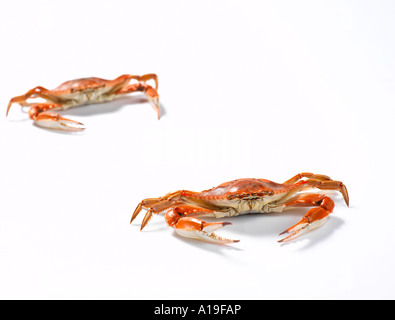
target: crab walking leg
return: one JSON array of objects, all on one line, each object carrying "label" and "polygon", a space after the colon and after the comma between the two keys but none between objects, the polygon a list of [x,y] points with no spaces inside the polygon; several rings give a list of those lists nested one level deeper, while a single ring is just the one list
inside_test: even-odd
[{"label": "crab walking leg", "polygon": [[81,131],[85,129],[85,127],[82,123],[62,117],[59,114],[51,112],[47,112],[48,110],[61,109],[63,105],[51,103],[42,103],[40,104],[33,104],[28,113],[31,119],[35,121],[38,126],[47,128],[52,129],[68,131]]},{"label": "crab walking leg", "polygon": [[213,210],[185,205],[170,208],[165,215],[165,219],[169,226],[173,227],[178,234],[184,237],[207,241],[221,244],[238,242],[240,240],[234,240],[220,237],[214,233],[214,231],[227,225],[232,225],[228,222],[217,222],[209,223],[194,217],[193,216],[208,214],[209,215],[214,214]]},{"label": "crab walking leg", "polygon": [[[148,100],[153,107],[157,113],[158,119],[160,118],[159,96],[156,89],[155,89],[149,85],[144,82],[140,82],[134,84],[128,85],[115,92],[115,94],[126,94],[140,91],[144,92]],[[157,84],[157,79],[156,82]]]},{"label": "crab walking leg", "polygon": [[347,189],[345,185],[340,181],[331,180],[323,181],[316,179],[309,179],[304,182],[306,182],[306,186],[314,187],[323,190],[334,190],[339,191],[342,195],[348,207],[349,205],[349,197]]},{"label": "crab walking leg", "polygon": [[186,192],[189,194],[194,194],[190,191],[178,190],[180,191],[171,192],[162,197],[156,198],[147,198],[141,201],[137,206],[133,213],[130,223],[132,223],[139,213],[144,209],[148,210],[144,218],[142,223],[141,230],[145,227],[152,215],[153,214],[158,214],[165,211],[171,207],[179,205],[184,204],[181,200],[182,194]]},{"label": "crab walking leg", "polygon": [[144,230],[143,229],[152,217],[152,214],[160,214],[160,213],[165,211],[176,204],[176,202],[172,202],[165,200],[158,202],[151,206],[143,219],[140,230]]},{"label": "crab walking leg", "polygon": [[21,106],[30,105],[26,101],[31,98],[42,97],[42,92],[48,91],[46,88],[39,86],[36,87],[30,90],[25,94],[23,95],[14,97],[10,99],[7,109],[6,114],[7,117],[9,112],[9,111],[12,105],[12,104],[17,103],[21,105]]},{"label": "crab walking leg", "polygon": [[298,223],[282,232],[280,235],[285,234],[290,234],[277,242],[284,242],[292,240],[320,226],[325,223],[329,214],[333,211],[334,205],[333,200],[328,197],[324,195],[318,194],[303,194],[294,197],[288,200],[284,205],[286,207],[297,207],[316,206],[320,207],[310,209],[305,215]]},{"label": "crab walking leg", "polygon": [[137,206],[133,213],[130,223],[132,223],[139,213],[144,209],[148,210],[144,218],[141,226],[141,230],[143,229],[148,222],[152,215],[153,214],[158,214],[162,212],[163,212],[169,208],[178,204],[180,204],[179,202],[162,198],[149,198],[142,200]]},{"label": "crab walking leg", "polygon": [[293,184],[302,179],[303,178],[310,178],[322,181],[329,180],[331,180],[328,176],[319,174],[315,174],[306,172],[302,172],[304,173],[299,173],[290,179],[283,183],[284,184]]},{"label": "crab walking leg", "polygon": [[155,83],[155,89],[157,92],[158,88],[158,76],[155,74],[147,74],[140,77],[140,79],[141,81],[146,82],[150,80],[153,80]]},{"label": "crab walking leg", "polygon": [[139,203],[133,213],[130,223],[132,223],[134,220],[136,218],[143,208],[148,208],[153,205],[159,202],[160,202],[161,199],[159,198],[148,198],[146,199],[145,199]]},{"label": "crab walking leg", "polygon": [[142,76],[126,74],[120,76],[116,79],[112,81],[117,82],[119,82],[120,79],[123,87],[124,86],[128,84],[130,80],[136,80],[139,82],[146,82],[152,80],[155,82],[155,89],[157,92],[158,88],[158,76],[155,74],[146,74]]}]

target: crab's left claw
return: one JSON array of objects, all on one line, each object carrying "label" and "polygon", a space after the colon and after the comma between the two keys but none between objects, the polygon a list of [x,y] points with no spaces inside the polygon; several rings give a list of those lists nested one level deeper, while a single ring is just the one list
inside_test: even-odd
[{"label": "crab's left claw", "polygon": [[192,238],[220,244],[232,243],[239,242],[239,240],[234,240],[221,237],[215,234],[214,231],[219,229],[227,225],[232,225],[228,222],[220,222],[208,223],[199,219],[191,217],[181,217],[173,226],[178,234],[184,237]]},{"label": "crab's left claw", "polygon": [[82,123],[62,117],[59,114],[46,112],[47,113],[40,113],[34,118],[35,124],[41,127],[57,130],[67,131],[74,132],[81,131],[85,129],[85,127]]}]

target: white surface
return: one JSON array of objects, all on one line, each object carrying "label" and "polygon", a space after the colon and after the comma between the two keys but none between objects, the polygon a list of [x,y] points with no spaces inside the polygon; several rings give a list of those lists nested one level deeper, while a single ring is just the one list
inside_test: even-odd
[{"label": "white surface", "polygon": [[[393,192],[394,170],[395,69],[394,56],[395,4],[390,1],[41,1],[7,1],[0,12],[1,61],[0,98],[3,109],[0,119],[0,299],[209,299],[395,299],[394,223]],[[225,220],[234,223],[217,233],[241,241],[233,245],[222,246],[180,238],[166,224],[163,217],[155,217],[143,232],[139,232],[140,217],[130,226],[129,221],[135,207],[142,198],[159,196],[178,189],[203,190],[235,178],[256,177],[281,182],[302,171],[326,174],[345,183],[350,193],[350,208],[346,207],[339,194],[332,193],[337,206],[325,225],[289,244],[280,245],[278,233],[297,222],[306,210],[302,209],[279,214],[242,216]],[[38,85],[52,88],[67,80],[91,76],[114,78],[124,73],[143,74],[153,72],[159,75],[159,92],[164,115],[158,122],[154,111],[142,95],[110,103],[69,110],[62,115],[84,123],[89,128],[82,134],[55,133],[35,127],[15,105],[8,120],[4,117],[8,99]]]}]

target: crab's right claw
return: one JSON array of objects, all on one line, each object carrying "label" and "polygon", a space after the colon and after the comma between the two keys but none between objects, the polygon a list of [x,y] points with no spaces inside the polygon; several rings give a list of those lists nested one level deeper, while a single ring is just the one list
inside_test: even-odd
[{"label": "crab's right claw", "polygon": [[279,234],[279,235],[288,234],[285,238],[277,241],[279,242],[285,242],[290,241],[314,229],[319,227],[326,222],[328,216],[332,210],[327,210],[321,206],[317,208],[311,208],[308,212],[298,223]]},{"label": "crab's right claw", "polygon": [[192,238],[220,244],[232,243],[239,242],[239,240],[234,240],[221,237],[215,234],[214,231],[219,229],[227,225],[232,225],[228,222],[220,222],[208,223],[199,219],[191,217],[184,217],[180,218],[174,226],[175,229],[178,234],[184,237]]},{"label": "crab's right claw", "polygon": [[85,127],[82,123],[62,117],[59,114],[46,112],[47,113],[39,113],[34,120],[36,125],[46,128],[50,129],[66,131],[72,132],[76,132],[81,131],[85,129]]}]

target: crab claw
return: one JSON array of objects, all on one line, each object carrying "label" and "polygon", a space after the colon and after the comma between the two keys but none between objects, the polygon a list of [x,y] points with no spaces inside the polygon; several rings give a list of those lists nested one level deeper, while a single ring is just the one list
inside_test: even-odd
[{"label": "crab claw", "polygon": [[307,212],[307,213],[298,223],[279,234],[280,235],[287,234],[289,235],[277,242],[284,242],[292,240],[314,229],[319,227],[326,222],[327,218],[331,211],[329,211],[321,207],[313,208]]},{"label": "crab claw", "polygon": [[56,113],[50,113],[41,113],[35,117],[35,124],[41,127],[57,130],[67,131],[74,132],[81,131],[85,129],[85,127],[82,123],[62,117]]},{"label": "crab claw", "polygon": [[199,219],[190,217],[183,217],[178,220],[174,227],[177,233],[182,236],[185,237],[197,239],[221,244],[239,242],[239,240],[234,240],[221,237],[215,234],[214,231],[219,229],[227,225],[232,225],[228,222],[220,222],[208,223]]}]

